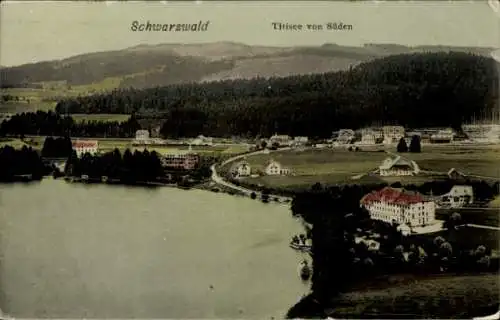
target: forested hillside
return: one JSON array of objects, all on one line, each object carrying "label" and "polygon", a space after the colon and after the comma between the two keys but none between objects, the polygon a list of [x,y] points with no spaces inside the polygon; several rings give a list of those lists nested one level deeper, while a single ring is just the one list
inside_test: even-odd
[{"label": "forested hillside", "polygon": [[375,123],[397,123],[408,127],[431,126],[457,126],[475,116],[491,113],[494,108],[498,108],[498,63],[491,58],[459,52],[394,55],[361,64],[346,71],[266,79],[260,78],[249,80],[240,79],[206,83],[177,85],[141,90],[116,90],[110,93],[64,100],[57,104],[56,111],[60,113],[152,113],[163,116],[166,120],[163,133],[168,136],[194,136],[200,134],[223,136],[232,135],[268,135],[278,132],[286,134],[328,137],[332,131],[343,127],[356,128]]},{"label": "forested hillside", "polygon": [[345,70],[362,62],[393,54],[410,53],[428,51],[451,51],[472,52],[486,56],[493,50],[490,48],[416,47],[385,44],[370,44],[360,47],[352,47],[333,44],[305,47],[279,47],[253,46],[231,42],[216,42],[197,44],[173,44],[141,45],[121,50],[83,54],[61,60],[41,62],[12,67],[0,68],[0,84],[1,88],[16,87],[42,88],[57,83],[57,87],[69,89],[79,85],[92,85],[99,91],[117,88],[143,88],[182,83],[242,78],[248,79],[258,75],[264,77],[280,77],[297,74],[319,73]]},{"label": "forested hillside", "polygon": [[[3,87],[19,87],[38,82],[63,81],[70,85],[81,85],[99,82],[111,77],[122,77],[124,82],[139,85],[144,81],[155,81],[154,77],[162,77],[161,83],[165,85],[172,83],[192,82],[199,81],[203,76],[234,67],[230,61],[207,61],[198,58],[186,56],[180,56],[171,52],[127,51],[115,51],[89,54],[74,57],[60,61],[36,63],[9,68],[0,69],[0,82]],[[151,77],[151,80],[146,77]]]}]

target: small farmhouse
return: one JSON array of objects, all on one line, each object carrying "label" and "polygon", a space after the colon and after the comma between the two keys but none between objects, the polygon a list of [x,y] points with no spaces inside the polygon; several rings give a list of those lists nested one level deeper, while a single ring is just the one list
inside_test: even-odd
[{"label": "small farmhouse", "polygon": [[97,153],[98,151],[99,144],[97,140],[77,140],[72,142],[72,147],[74,148],[72,149],[76,151],[78,157],[80,157],[86,153],[92,154],[93,155]]},{"label": "small farmhouse", "polygon": [[286,168],[283,168],[281,164],[279,162],[272,160],[268,163],[268,164],[265,169],[265,173],[268,175],[286,175],[290,173],[290,169]]},{"label": "small farmhouse", "polygon": [[389,223],[395,222],[401,225],[406,224],[411,227],[429,225],[435,221],[435,203],[427,199],[422,195],[416,192],[409,191],[399,188],[386,187],[378,191],[371,192],[363,197],[360,202],[362,207],[364,207],[368,210],[371,219],[383,221]]},{"label": "small farmhouse", "polygon": [[231,172],[234,177],[246,177],[251,175],[251,168],[248,162],[245,161],[241,161],[241,162],[236,163],[232,168]]},{"label": "small farmhouse", "polygon": [[380,176],[410,176],[418,174],[420,172],[420,168],[418,166],[415,161],[409,160],[404,158],[400,156],[394,157],[389,157],[384,160],[382,164],[379,168],[379,172]]}]

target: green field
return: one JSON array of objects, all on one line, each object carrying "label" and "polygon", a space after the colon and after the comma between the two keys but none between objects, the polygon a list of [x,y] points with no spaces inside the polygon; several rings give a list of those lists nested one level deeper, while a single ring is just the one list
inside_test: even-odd
[{"label": "green field", "polygon": [[334,302],[335,308],[331,310],[336,317],[345,318],[375,317],[381,319],[390,314],[391,318],[400,316],[400,318],[448,318],[463,319],[495,313],[499,302],[500,277],[496,274],[483,274],[479,275],[455,276],[446,275],[423,278],[407,276],[393,276],[383,285],[377,288],[367,289],[366,285],[358,290],[343,295]]},{"label": "green field", "polygon": [[71,114],[71,117],[76,121],[74,122],[91,121],[96,121],[111,122],[115,121],[122,122],[127,121],[130,117],[130,115],[122,114]]},{"label": "green field", "polygon": [[[272,159],[280,162],[283,166],[292,169],[292,176],[263,176],[256,178],[244,178],[244,182],[252,184],[259,184],[272,187],[288,189],[306,187],[318,182],[327,184],[344,183],[374,183],[385,182],[389,183],[398,182],[409,184],[417,184],[442,178],[437,174],[432,173],[411,177],[383,177],[363,175],[377,168],[388,155],[381,150],[351,152],[341,148],[332,149],[310,149],[301,151],[293,150],[278,151],[270,154],[261,154],[247,157],[246,159],[252,167],[253,172],[262,173],[268,161]],[[405,153],[404,156],[417,162],[421,169],[436,172],[446,172],[450,169],[454,168],[467,174],[481,176],[500,178],[500,173],[498,163],[500,163],[500,146],[424,146],[422,153]],[[386,151],[394,152],[392,147]],[[356,179],[352,178],[358,175],[362,175]]]},{"label": "green field", "polygon": [[7,138],[5,139],[0,139],[0,148],[6,146],[11,146],[16,149],[20,149],[24,146],[26,145],[27,147],[31,146],[18,139],[13,139]]}]

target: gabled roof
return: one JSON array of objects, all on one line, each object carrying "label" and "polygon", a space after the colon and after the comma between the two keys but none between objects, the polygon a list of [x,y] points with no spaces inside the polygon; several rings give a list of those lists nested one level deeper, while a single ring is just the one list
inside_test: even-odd
[{"label": "gabled roof", "polygon": [[459,171],[454,168],[452,168],[448,171],[447,175],[450,175],[454,173],[459,175],[461,176],[465,176],[465,174],[463,174],[463,173]]},{"label": "gabled roof", "polygon": [[374,202],[382,202],[386,203],[403,205],[408,204],[412,204],[424,202],[429,202],[429,200],[426,200],[425,197],[417,192],[411,191],[406,190],[402,188],[396,188],[386,187],[378,191],[374,191],[366,195],[362,198],[360,202],[365,205]]},{"label": "gabled roof", "polygon": [[402,166],[409,167],[415,170],[417,166],[415,162],[397,155],[396,157],[389,157],[385,159],[380,167],[380,169],[389,169],[395,166]]}]

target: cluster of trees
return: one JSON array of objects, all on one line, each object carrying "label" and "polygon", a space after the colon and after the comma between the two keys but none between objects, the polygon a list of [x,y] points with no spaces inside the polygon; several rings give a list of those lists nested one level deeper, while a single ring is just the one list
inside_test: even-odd
[{"label": "cluster of trees", "polygon": [[71,139],[68,137],[55,137],[57,138],[50,137],[46,137],[41,153],[41,156],[45,158],[67,158],[71,155],[73,150],[72,145]]},{"label": "cluster of trees", "polygon": [[85,175],[92,179],[100,179],[104,176],[124,182],[152,182],[163,176],[164,174],[160,158],[155,151],[150,152],[146,150],[142,152],[138,151],[131,152],[128,148],[122,155],[118,149],[101,155],[92,155],[88,153],[85,154],[79,159],[74,151],[66,162],[65,174],[68,176],[75,176],[79,177]]},{"label": "cluster of trees", "polygon": [[137,130],[142,129],[136,118],[132,115],[127,121],[121,122],[116,121],[110,122],[106,121],[86,121],[76,122],[71,116],[67,116],[50,111],[47,112],[41,111],[36,112],[32,112],[17,114],[8,119],[3,121],[0,125],[0,136],[13,135],[17,135],[21,136],[26,135],[68,136],[87,137],[100,137],[127,138],[134,137]]},{"label": "cluster of trees", "polygon": [[30,147],[24,146],[21,149],[17,150],[10,146],[0,147],[0,181],[11,181],[16,179],[16,177],[30,175],[34,179],[41,179],[42,177],[50,172],[50,168],[47,168],[43,163],[38,153]]},{"label": "cluster of trees", "polygon": [[151,110],[163,113],[166,121],[162,131],[165,136],[196,136],[200,134],[219,136],[241,135],[268,136],[278,132],[295,136],[330,138],[332,131],[347,127],[354,129],[373,124],[392,123],[412,128],[416,127],[449,126],[457,128],[461,123],[479,115],[491,114],[498,102],[498,79],[497,64],[494,59],[465,53],[452,52],[442,53],[405,54],[390,56],[361,64],[347,71],[266,79],[260,78],[249,80],[230,80],[206,83],[175,85],[150,89],[117,90],[106,94],[64,99],[57,104],[56,109],[58,113],[146,113]]},{"label": "cluster of trees", "polygon": [[410,145],[408,146],[405,139],[403,138],[400,139],[397,145],[397,152],[402,153],[406,152],[419,153],[421,152],[421,140],[419,136],[415,135],[411,138]]},{"label": "cluster of trees", "polygon": [[117,148],[116,150],[99,155],[92,155],[88,153],[79,158],[74,151],[72,152],[66,164],[65,173],[68,176],[79,177],[85,175],[94,180],[101,180],[103,176],[107,177],[110,182],[119,182],[128,184],[132,184],[146,182],[169,182],[181,184],[188,181],[195,182],[208,178],[211,174],[210,166],[218,161],[218,157],[210,156],[201,157],[200,162],[194,170],[188,170],[164,168],[162,164],[161,157],[156,151],[149,151],[146,149],[142,152],[137,150],[133,152],[128,148],[122,154]]}]

